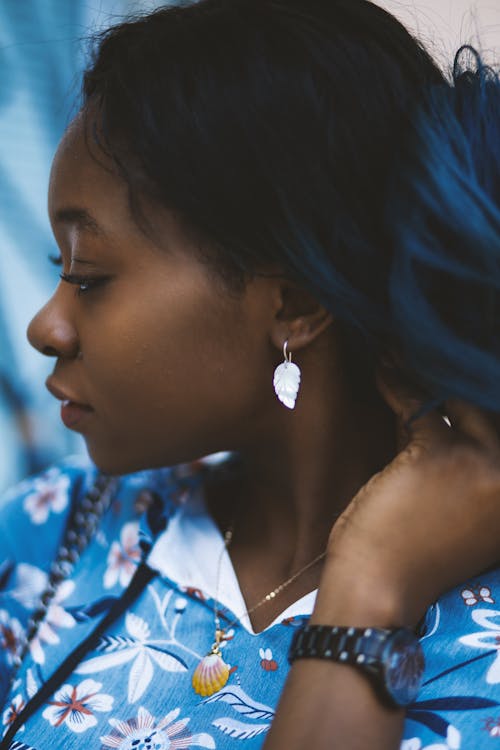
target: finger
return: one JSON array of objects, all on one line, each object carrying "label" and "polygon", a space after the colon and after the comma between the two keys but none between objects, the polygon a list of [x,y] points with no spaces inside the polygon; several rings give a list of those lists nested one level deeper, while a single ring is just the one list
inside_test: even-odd
[{"label": "finger", "polygon": [[402,442],[407,445],[412,440],[427,444],[453,440],[453,435],[452,431],[444,419],[436,410],[439,402],[425,401],[424,393],[418,392],[404,381],[398,371],[393,368],[380,367],[377,371],[376,382],[380,393],[388,405],[398,418],[400,434],[403,438]]},{"label": "finger", "polygon": [[456,399],[445,401],[445,411],[451,422],[453,429],[476,441],[482,446],[489,449],[496,450],[500,450],[500,440],[496,429],[491,419],[482,411],[478,408],[466,402]]},{"label": "finger", "polygon": [[456,437],[450,427],[440,413],[436,409],[435,401],[425,404],[407,421],[406,425],[411,441],[420,443],[421,445],[434,446],[452,442]]}]

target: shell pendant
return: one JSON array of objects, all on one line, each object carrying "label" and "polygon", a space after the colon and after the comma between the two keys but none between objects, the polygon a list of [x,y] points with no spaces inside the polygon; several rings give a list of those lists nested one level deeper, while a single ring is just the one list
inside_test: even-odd
[{"label": "shell pendant", "polygon": [[201,659],[194,672],[192,679],[192,685],[196,693],[204,697],[209,697],[223,688],[229,680],[229,667],[224,661],[216,644],[215,643],[211,650],[207,655]]}]

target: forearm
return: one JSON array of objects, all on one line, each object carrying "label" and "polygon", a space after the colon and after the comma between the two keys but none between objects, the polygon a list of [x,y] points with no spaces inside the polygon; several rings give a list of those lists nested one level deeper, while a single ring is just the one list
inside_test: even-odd
[{"label": "forearm", "polygon": [[[354,667],[322,659],[299,659],[293,663],[278,707],[278,711],[264,746],[264,750],[303,750],[309,748],[316,750],[396,750],[400,747],[404,718],[404,710],[387,707],[366,676]],[[323,578],[315,609],[311,618],[311,624],[338,625],[361,627],[392,627],[405,624],[407,617],[388,591],[385,598],[380,586],[367,586],[359,583],[359,579],[351,580],[334,570],[327,570]]]},{"label": "forearm", "polygon": [[400,745],[404,716],[404,711],[384,708],[376,696],[368,680],[353,667],[319,660],[299,660],[292,667],[278,707],[278,711],[264,746],[264,750],[351,750],[397,750]]}]

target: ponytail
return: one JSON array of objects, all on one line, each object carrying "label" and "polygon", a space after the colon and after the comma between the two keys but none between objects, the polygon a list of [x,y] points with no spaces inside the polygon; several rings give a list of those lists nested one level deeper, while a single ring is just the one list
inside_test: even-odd
[{"label": "ponytail", "polygon": [[[388,223],[394,238],[394,252],[389,281],[389,294],[396,346],[406,366],[438,401],[457,396],[489,410],[500,411],[500,82],[498,73],[484,63],[476,50],[466,44],[457,52],[453,68],[453,86],[445,84],[431,87],[428,96],[414,116],[410,135],[401,154],[392,183],[388,205]],[[474,67],[465,59],[471,55],[474,61]]]}]

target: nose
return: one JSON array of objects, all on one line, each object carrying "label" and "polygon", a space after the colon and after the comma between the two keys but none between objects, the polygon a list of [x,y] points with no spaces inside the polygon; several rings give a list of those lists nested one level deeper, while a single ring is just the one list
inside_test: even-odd
[{"label": "nose", "polygon": [[77,357],[80,349],[77,331],[69,314],[58,295],[58,290],[47,303],[32,319],[27,330],[27,336],[31,345],[44,355],[67,359]]}]

